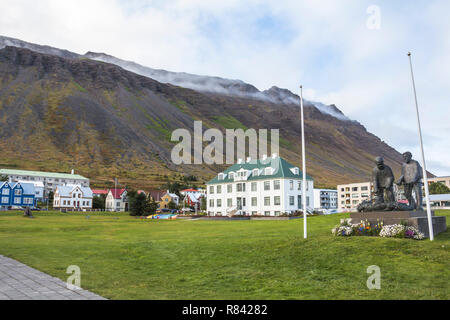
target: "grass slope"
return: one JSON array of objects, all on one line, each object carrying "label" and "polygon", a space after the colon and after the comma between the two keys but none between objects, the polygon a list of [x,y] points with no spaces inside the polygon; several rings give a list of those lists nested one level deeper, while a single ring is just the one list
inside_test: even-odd
[{"label": "grass slope", "polygon": [[[360,237],[341,238],[332,236],[330,230],[345,214],[313,217],[308,220],[309,240],[302,239],[302,220],[280,221],[162,221],[142,220],[123,215],[114,216],[106,214],[86,216],[81,214],[37,214],[36,219],[27,219],[12,213],[0,213],[0,253],[20,261],[62,279],[67,279],[66,269],[70,265],[80,265],[82,287],[111,299],[449,299],[450,262],[450,231],[440,234],[434,242],[409,240]],[[368,276],[366,270],[369,265],[378,265],[381,269],[381,290],[367,290],[366,283]],[[441,210],[438,214],[447,216],[450,223],[450,212]]]}]

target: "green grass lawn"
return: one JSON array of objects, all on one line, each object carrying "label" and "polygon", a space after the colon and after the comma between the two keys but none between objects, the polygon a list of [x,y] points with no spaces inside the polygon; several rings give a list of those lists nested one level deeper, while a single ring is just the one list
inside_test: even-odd
[{"label": "green grass lawn", "polygon": [[[303,240],[303,220],[277,221],[192,221],[186,220],[166,221],[142,220],[124,215],[96,214],[87,219],[85,214],[35,213],[36,219],[27,219],[15,213],[0,213],[0,254],[13,258],[63,280],[67,279],[66,269],[70,265],[78,265],[81,269],[81,286],[110,299],[450,299],[450,231],[440,234],[435,241],[362,237],[333,237],[330,230],[345,214],[312,217],[308,219],[309,239]],[[371,264],[381,267],[381,290],[368,290],[366,286],[368,275],[366,271]],[[439,211],[437,215],[446,215],[450,224],[450,211]]]}]

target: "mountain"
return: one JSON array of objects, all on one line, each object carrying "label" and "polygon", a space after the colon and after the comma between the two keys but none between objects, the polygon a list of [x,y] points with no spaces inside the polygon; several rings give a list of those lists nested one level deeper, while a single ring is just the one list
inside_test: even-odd
[{"label": "mountain", "polygon": [[[262,92],[252,85],[239,80],[226,79],[218,77],[196,75],[182,72],[174,72],[146,67],[131,61],[126,61],[104,53],[87,52],[83,55],[56,48],[29,43],[18,39],[0,36],[0,49],[9,46],[24,48],[37,52],[45,54],[56,55],[64,58],[75,59],[82,59],[86,58],[94,60],[117,65],[128,71],[151,78],[159,82],[170,84],[203,92],[208,92],[235,96],[248,97],[280,104],[299,104],[299,96],[286,89],[282,89],[275,86]],[[321,103],[313,102],[309,102],[318,108],[321,112],[330,114],[344,120],[349,120],[334,105],[328,106]]]},{"label": "mountain", "polygon": [[[94,184],[104,184],[116,177],[126,184],[141,188],[163,185],[167,179],[175,180],[184,175],[195,175],[202,181],[208,180],[225,167],[217,165],[174,165],[170,160],[170,152],[174,145],[170,140],[172,130],[185,128],[192,132],[194,120],[202,120],[204,128],[249,128],[280,128],[280,154],[293,164],[300,165],[300,123],[298,97],[287,90],[274,87],[263,92],[241,81],[193,75],[193,79],[206,86],[215,78],[225,92],[188,88],[166,83],[126,70],[111,61],[117,58],[109,57],[109,63],[101,62],[97,54],[80,55],[63,50],[20,42],[3,37],[0,42],[0,151],[2,155],[0,167],[18,167],[27,169],[69,171],[73,168],[79,173],[90,177]],[[319,103],[305,102],[305,124],[308,174],[312,175],[319,186],[332,187],[339,183],[368,180],[375,157],[381,154],[397,173],[400,167],[401,155],[358,123],[350,120],[335,106],[326,106]]]}]

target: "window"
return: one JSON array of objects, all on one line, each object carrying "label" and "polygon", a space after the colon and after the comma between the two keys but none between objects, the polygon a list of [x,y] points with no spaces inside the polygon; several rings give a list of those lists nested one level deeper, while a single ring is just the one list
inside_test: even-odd
[{"label": "window", "polygon": [[237,186],[237,192],[245,192],[245,183],[238,183]]},{"label": "window", "polygon": [[256,182],[252,182],[251,185],[251,190],[252,192],[256,192],[257,190],[257,183]]},{"label": "window", "polygon": [[67,203],[65,199],[63,202],[63,205],[67,205],[65,204]]},{"label": "window", "polygon": [[297,200],[298,204],[298,208],[301,209],[302,207],[302,196],[300,195],[298,195],[298,202]]},{"label": "window", "polygon": [[232,207],[232,199],[230,198],[228,199],[227,200],[227,207]]},{"label": "window", "polygon": [[352,196],[352,198],[358,198],[359,196],[359,194],[357,193],[353,193]]},{"label": "window", "polygon": [[301,190],[302,186],[302,182],[300,181],[298,181],[298,190]]},{"label": "window", "polygon": [[245,208],[246,204],[246,198],[242,198],[242,206],[244,206]]},{"label": "window", "polygon": [[217,207],[221,207],[222,205],[222,200],[221,199],[217,199]]},{"label": "window", "polygon": [[358,187],[353,187],[352,190],[354,192],[358,191]]},{"label": "window", "polygon": [[22,190],[21,189],[17,189],[15,190],[14,191],[14,195],[18,196],[22,195]]},{"label": "window", "polygon": [[294,206],[295,204],[295,197],[294,196],[290,196],[289,198],[289,202],[290,206]]},{"label": "window", "polygon": [[251,215],[257,215],[257,211],[253,211],[252,210]]},{"label": "window", "polygon": [[294,181],[292,180],[289,181],[290,190],[293,190],[294,188]]},{"label": "window", "polygon": [[210,199],[210,207],[214,207],[214,200],[212,199]]},{"label": "window", "polygon": [[275,216],[280,216],[281,212],[279,211],[275,211],[274,214],[275,212]]},{"label": "window", "polygon": [[264,181],[264,189],[265,191],[270,190],[270,181]]},{"label": "window", "polygon": [[229,174],[229,179],[234,180],[234,173],[232,172],[230,173]]},{"label": "window", "polygon": [[280,204],[280,196],[275,196],[274,199],[274,205],[279,206]]},{"label": "window", "polygon": [[363,198],[368,198],[368,193],[362,193],[361,196]]},{"label": "window", "polygon": [[9,198],[7,197],[2,197],[2,201],[1,199],[2,203],[9,203]]},{"label": "window", "polygon": [[274,180],[274,190],[280,190],[280,180]]},{"label": "window", "polygon": [[270,197],[264,197],[264,205],[266,206],[270,206]]},{"label": "window", "polygon": [[253,176],[259,176],[259,170],[258,169],[254,169],[253,172]]},{"label": "window", "polygon": [[227,187],[227,193],[232,193],[232,184],[228,184]]},{"label": "window", "polygon": [[10,194],[10,190],[8,188],[4,188],[2,191],[2,194],[5,195],[9,195]]},{"label": "window", "polygon": [[362,186],[361,189],[361,191],[368,191],[368,187],[366,186]]},{"label": "window", "polygon": [[270,211],[265,211],[264,214],[266,216],[270,216]]},{"label": "window", "polygon": [[222,186],[221,185],[217,185],[217,194],[221,194],[222,192]]},{"label": "window", "polygon": [[29,204],[27,205],[33,204],[33,199],[31,198],[24,198],[24,204]]},{"label": "window", "polygon": [[221,172],[218,176],[218,180],[223,180],[224,178],[224,174],[222,173]]},{"label": "window", "polygon": [[251,200],[251,204],[253,207],[257,206],[257,197],[252,197]]},{"label": "window", "polygon": [[115,206],[120,207],[120,202],[117,202],[117,205]]},{"label": "window", "polygon": [[214,186],[210,186],[210,191],[209,189],[210,193],[210,194],[214,194]]},{"label": "window", "polygon": [[308,195],[306,198],[306,205],[309,206],[310,204],[310,198]]},{"label": "window", "polygon": [[359,201],[358,200],[354,200],[351,202],[355,205],[359,203]]},{"label": "window", "polygon": [[14,204],[20,204],[21,202],[21,198],[19,197],[15,197],[14,200]]}]

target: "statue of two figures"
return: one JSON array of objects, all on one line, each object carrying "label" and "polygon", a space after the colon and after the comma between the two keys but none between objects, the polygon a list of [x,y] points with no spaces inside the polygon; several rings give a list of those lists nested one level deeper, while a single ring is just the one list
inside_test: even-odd
[{"label": "statue of two figures", "polygon": [[[403,155],[402,176],[396,181],[394,181],[394,176],[391,168],[385,164],[382,157],[375,158],[376,166],[373,170],[373,183],[375,199],[362,202],[357,208],[359,212],[376,211],[396,211],[423,210],[422,205],[422,169],[419,163],[412,159],[412,154],[406,151]],[[399,202],[395,199],[394,188],[394,183],[404,186],[404,194],[409,204]],[[415,200],[413,196],[413,190],[415,195]]]}]

